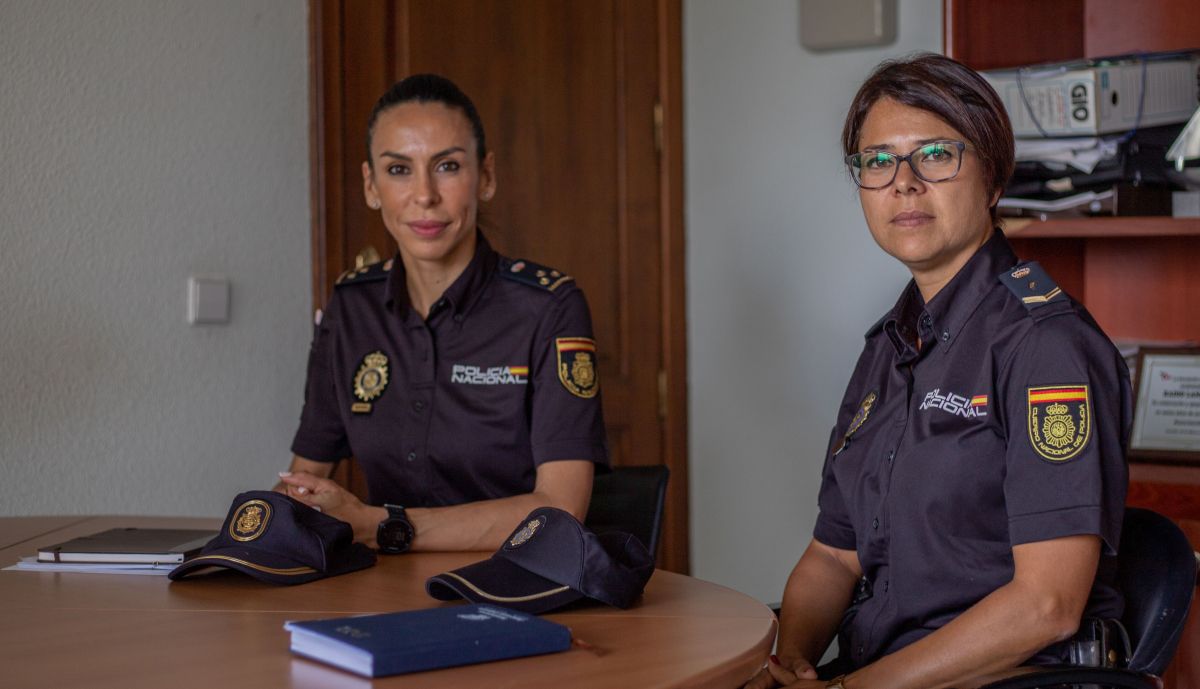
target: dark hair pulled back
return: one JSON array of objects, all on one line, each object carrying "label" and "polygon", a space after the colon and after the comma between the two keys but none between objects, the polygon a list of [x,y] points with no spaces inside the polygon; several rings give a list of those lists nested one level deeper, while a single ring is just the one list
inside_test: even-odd
[{"label": "dark hair pulled back", "polygon": [[388,109],[408,102],[425,103],[439,103],[449,108],[461,111],[470,123],[477,150],[478,159],[482,162],[487,153],[485,133],[482,121],[473,102],[454,82],[440,75],[426,73],[408,76],[392,85],[378,100],[374,106],[368,120],[366,140],[366,153],[368,161],[372,161],[371,149],[375,127],[379,116]]}]

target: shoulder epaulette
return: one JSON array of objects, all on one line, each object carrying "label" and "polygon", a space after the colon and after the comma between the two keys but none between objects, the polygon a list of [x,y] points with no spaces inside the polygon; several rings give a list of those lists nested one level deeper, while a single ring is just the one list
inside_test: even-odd
[{"label": "shoulder epaulette", "polygon": [[864,337],[869,339],[874,335],[881,330],[884,324],[892,315],[890,311],[883,315],[875,324],[871,326],[865,334]]},{"label": "shoulder epaulette", "polygon": [[1013,292],[1029,311],[1039,308],[1050,303],[1067,299],[1064,293],[1037,262],[1032,261],[1019,264],[1011,269],[999,275],[998,279]]},{"label": "shoulder epaulette", "polygon": [[552,292],[564,284],[573,281],[574,278],[557,270],[522,259],[510,261],[502,261],[499,266],[499,271],[503,278]]},{"label": "shoulder epaulette", "polygon": [[360,268],[352,268],[342,273],[335,282],[335,286],[339,287],[354,284],[379,280],[386,278],[392,266],[393,260],[389,259],[364,266]]}]

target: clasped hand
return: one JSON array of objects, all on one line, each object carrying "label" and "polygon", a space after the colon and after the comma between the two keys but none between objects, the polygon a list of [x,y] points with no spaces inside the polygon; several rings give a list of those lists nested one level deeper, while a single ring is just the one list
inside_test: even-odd
[{"label": "clasped hand", "polygon": [[745,685],[743,689],[773,689],[781,686],[790,689],[824,689],[825,682],[817,679],[817,674],[811,663],[803,659],[797,659],[793,661],[781,661],[775,656],[771,656],[767,664]]}]

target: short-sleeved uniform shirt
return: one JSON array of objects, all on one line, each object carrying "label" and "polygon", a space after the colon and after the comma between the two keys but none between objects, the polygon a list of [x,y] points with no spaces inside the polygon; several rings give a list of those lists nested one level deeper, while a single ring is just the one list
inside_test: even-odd
[{"label": "short-sleeved uniform shirt", "polygon": [[[856,551],[873,594],[842,627],[843,656],[858,668],[928,635],[1013,578],[1013,546],[1074,535],[1095,534],[1103,540],[1101,563],[1084,615],[1119,618],[1124,604],[1112,578],[1128,479],[1124,452],[1131,420],[1131,390],[1125,361],[1083,308],[1059,290],[1036,263],[1020,264],[1005,237],[998,231],[927,305],[912,282],[889,313],[871,329],[842,402],[825,461],[814,538],[832,547]],[[1062,646],[1045,648],[1032,663],[1061,662]]]},{"label": "short-sleeved uniform shirt", "polygon": [[314,461],[331,462],[353,455],[364,471],[372,504],[390,503],[412,506],[443,506],[532,492],[538,465],[551,460],[581,459],[608,466],[590,313],[583,293],[568,276],[550,268],[498,256],[480,233],[471,263],[423,318],[409,305],[403,264],[398,257],[342,277],[315,331],[309,359],[304,408],[291,451]]}]

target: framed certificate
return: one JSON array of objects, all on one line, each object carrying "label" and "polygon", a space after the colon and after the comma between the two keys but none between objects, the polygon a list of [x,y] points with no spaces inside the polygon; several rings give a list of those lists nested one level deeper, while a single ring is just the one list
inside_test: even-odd
[{"label": "framed certificate", "polygon": [[1133,460],[1165,462],[1200,465],[1200,348],[1174,349],[1147,348],[1139,350],[1136,367],[1134,416],[1128,456]]}]

